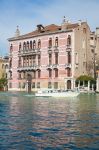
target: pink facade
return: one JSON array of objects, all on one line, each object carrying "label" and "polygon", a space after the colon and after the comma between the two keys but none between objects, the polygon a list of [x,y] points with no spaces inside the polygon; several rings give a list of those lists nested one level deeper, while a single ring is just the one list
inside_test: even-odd
[{"label": "pink facade", "polygon": [[[61,31],[59,30],[57,31],[45,33],[42,32],[37,34],[25,36],[20,36],[13,38],[9,39],[10,45],[10,61],[11,65],[10,69],[9,88],[9,90],[26,90],[28,85],[28,75],[32,76],[31,77],[31,88],[32,90],[36,90],[39,88],[57,88],[68,89],[72,88],[73,78],[72,66],[73,42],[73,34],[72,30],[66,31]],[[56,25],[53,25],[53,29],[54,27]]]}]

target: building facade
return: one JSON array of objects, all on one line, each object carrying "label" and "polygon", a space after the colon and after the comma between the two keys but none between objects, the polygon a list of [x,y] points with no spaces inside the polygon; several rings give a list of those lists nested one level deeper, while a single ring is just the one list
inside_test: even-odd
[{"label": "building facade", "polygon": [[74,24],[67,21],[66,22],[65,17],[61,25],[61,26],[56,25],[52,24],[44,27],[43,25],[37,25],[37,29],[34,31],[24,35],[20,35],[20,32],[18,28],[17,28],[16,32],[16,36],[8,39],[9,43],[10,50],[9,57],[9,74],[8,89],[10,90],[14,90],[25,91],[29,88],[32,90],[36,90],[40,88],[70,89],[74,89],[75,87],[75,81],[77,77],[84,74],[85,75],[91,75],[90,66],[91,63],[92,65],[92,53],[90,49],[90,29],[87,23],[88,22],[83,22],[79,21],[79,22]]},{"label": "building facade", "polygon": [[0,60],[0,79],[3,78],[7,78],[8,80],[9,67],[9,59],[6,55],[5,57],[1,57]]}]

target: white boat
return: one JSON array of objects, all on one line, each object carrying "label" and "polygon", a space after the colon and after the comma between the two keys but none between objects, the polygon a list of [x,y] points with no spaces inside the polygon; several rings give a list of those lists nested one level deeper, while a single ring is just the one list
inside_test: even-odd
[{"label": "white boat", "polygon": [[35,94],[36,97],[77,97],[80,93],[78,91],[74,91],[70,90],[71,91],[63,90],[57,90],[49,89],[47,90],[40,90],[36,93]]}]

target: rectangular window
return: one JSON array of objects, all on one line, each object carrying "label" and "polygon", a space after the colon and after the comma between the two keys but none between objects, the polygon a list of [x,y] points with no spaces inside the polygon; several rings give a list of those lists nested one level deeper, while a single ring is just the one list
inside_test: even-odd
[{"label": "rectangular window", "polygon": [[21,88],[21,83],[19,81],[19,86],[17,87]]},{"label": "rectangular window", "polygon": [[48,88],[52,88],[52,83],[50,82],[48,82]]},{"label": "rectangular window", "polygon": [[71,75],[71,69],[69,68],[67,68],[67,77],[70,77]]},{"label": "rectangular window", "polygon": [[53,70],[49,69],[49,78],[53,77],[52,76],[52,71]]},{"label": "rectangular window", "polygon": [[23,57],[23,67],[27,66],[26,65],[26,57]]},{"label": "rectangular window", "polygon": [[23,83],[22,87],[24,90],[25,86],[25,83]]},{"label": "rectangular window", "polygon": [[42,77],[41,76],[41,72],[42,71],[38,70],[38,78]]},{"label": "rectangular window", "polygon": [[35,88],[35,82],[32,83],[32,88]]},{"label": "rectangular window", "polygon": [[36,77],[36,72],[34,70],[32,73],[32,78],[35,79]]},{"label": "rectangular window", "polygon": [[54,82],[54,89],[58,89],[58,82]]},{"label": "rectangular window", "polygon": [[39,67],[41,63],[41,57],[42,56],[38,55],[38,63]]},{"label": "rectangular window", "polygon": [[55,53],[55,64],[58,64],[58,53]]},{"label": "rectangular window", "polygon": [[37,82],[37,88],[40,88],[40,82]]},{"label": "rectangular window", "polygon": [[71,54],[72,53],[68,52],[68,64],[71,64]]},{"label": "rectangular window", "polygon": [[52,54],[49,54],[49,65],[53,64],[52,63]]},{"label": "rectangular window", "polygon": [[19,57],[19,64],[18,64],[20,68],[21,66],[21,57]]},{"label": "rectangular window", "polygon": [[18,79],[21,79],[21,73],[18,74]]},{"label": "rectangular window", "polygon": [[33,55],[33,65],[37,64],[36,63],[36,57],[37,56]]},{"label": "rectangular window", "polygon": [[55,69],[55,77],[58,77],[58,69]]},{"label": "rectangular window", "polygon": [[12,88],[12,83],[10,81],[9,86],[9,88]]}]

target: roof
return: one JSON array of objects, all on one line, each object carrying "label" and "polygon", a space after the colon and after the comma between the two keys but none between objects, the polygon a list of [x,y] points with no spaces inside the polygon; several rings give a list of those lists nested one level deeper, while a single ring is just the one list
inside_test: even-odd
[{"label": "roof", "polygon": [[[50,25],[43,27],[41,24],[40,26],[44,28],[40,29],[42,30],[40,31],[37,29],[29,33],[16,37],[9,38],[8,41],[18,40],[22,39],[29,38],[42,35],[53,33],[58,32],[62,32],[61,27],[61,26],[53,24],[50,24]],[[75,28],[79,26],[79,23],[72,24],[70,23],[68,24],[67,25],[67,29],[70,30]],[[84,23],[83,21],[82,24]]]}]

